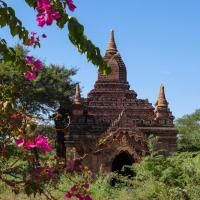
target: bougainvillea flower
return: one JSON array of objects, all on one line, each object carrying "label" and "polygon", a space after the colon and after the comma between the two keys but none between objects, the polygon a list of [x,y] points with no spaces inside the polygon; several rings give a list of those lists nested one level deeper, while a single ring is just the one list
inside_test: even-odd
[{"label": "bougainvillea flower", "polygon": [[48,7],[50,10],[51,6],[50,1],[48,0],[39,0],[37,1],[37,5],[36,8],[38,12],[39,10],[39,12],[43,10],[48,10]]},{"label": "bougainvillea flower", "polygon": [[16,143],[18,147],[22,147],[24,145],[25,141],[26,140],[22,137],[18,138],[20,139],[16,139]]},{"label": "bougainvillea flower", "polygon": [[45,14],[41,13],[40,13],[38,14],[37,14],[36,18],[37,24],[38,26],[43,27],[45,24]]},{"label": "bougainvillea flower", "polygon": [[42,65],[41,61],[37,59],[38,60],[35,60],[33,68],[37,70],[41,70],[42,69]]},{"label": "bougainvillea flower", "polygon": [[69,9],[72,11],[74,11],[76,7],[73,2],[72,0],[67,0],[67,4]]},{"label": "bougainvillea flower", "polygon": [[73,194],[72,196],[72,193],[69,192],[65,194],[65,198],[72,198]]},{"label": "bougainvillea flower", "polygon": [[56,19],[60,18],[60,16],[59,12],[55,11],[49,11],[45,13],[42,13],[38,14],[36,19],[37,21],[38,26],[42,27],[46,24],[47,25],[51,25],[53,22],[53,20],[58,20]]},{"label": "bougainvillea flower", "polygon": [[85,189],[89,189],[89,185],[90,184],[86,183],[81,186]]},{"label": "bougainvillea flower", "polygon": [[45,20],[46,25],[51,25],[53,23],[53,19],[51,15],[52,14],[48,14],[46,17],[46,22]]},{"label": "bougainvillea flower", "polygon": [[92,200],[92,198],[88,195],[86,195],[84,199],[85,200]]},{"label": "bougainvillea flower", "polygon": [[48,138],[44,136],[40,135],[36,137],[38,138],[35,139],[35,143],[38,148],[39,146],[42,153],[43,153],[52,151],[52,147],[48,144]]},{"label": "bougainvillea flower", "polygon": [[27,65],[31,65],[33,62],[33,56],[26,56],[26,60],[25,60]]},{"label": "bougainvillea flower", "polygon": [[36,78],[36,74],[35,73],[31,71],[27,71],[25,74],[25,79],[31,81],[35,79]]},{"label": "bougainvillea flower", "polygon": [[36,17],[37,25],[41,27],[42,27],[46,24],[47,25],[51,25],[53,22],[53,20],[58,20],[56,19],[60,18],[60,15],[58,11],[54,11],[52,8],[51,4],[49,0],[38,0],[37,3],[36,10],[37,8],[38,13]]},{"label": "bougainvillea flower", "polygon": [[71,192],[73,192],[74,193],[78,191],[78,189],[77,185],[75,185],[71,188]]},{"label": "bougainvillea flower", "polygon": [[80,200],[92,200],[92,199],[87,193],[86,195],[86,191],[89,187],[89,185],[90,184],[87,183],[83,184],[81,188],[79,187],[81,186],[75,185],[71,188],[70,192],[69,192],[65,194],[65,198],[71,199],[70,198],[74,197]]},{"label": "bougainvillea flower", "polygon": [[34,148],[39,148],[40,152],[43,153],[52,151],[52,147],[48,144],[48,138],[41,135],[38,135],[36,138],[31,140],[27,142],[24,141],[26,140],[22,137],[16,140],[16,142],[17,146],[22,147],[26,150],[28,150]]},{"label": "bougainvillea flower", "polygon": [[40,153],[43,153],[50,152],[54,149],[49,145],[44,145],[40,147],[41,149],[40,148]]},{"label": "bougainvillea flower", "polygon": [[84,195],[79,194],[75,194],[75,197],[79,199],[80,200],[85,200],[85,199]]},{"label": "bougainvillea flower", "polygon": [[29,39],[28,40],[28,45],[33,46],[31,45],[37,46],[35,45],[39,45],[40,40],[39,37],[36,38],[37,33],[35,32],[31,32],[31,35]]},{"label": "bougainvillea flower", "polygon": [[30,141],[25,144],[25,148],[28,149],[35,148],[36,146],[36,144],[32,141]]},{"label": "bougainvillea flower", "polygon": [[57,11],[53,11],[55,12],[51,12],[51,17],[55,20],[59,19],[60,17],[60,13]]},{"label": "bougainvillea flower", "polygon": [[42,7],[43,10],[46,11],[46,12],[51,10],[51,5],[49,4],[44,4]]},{"label": "bougainvillea flower", "polygon": [[42,144],[47,144],[48,142],[48,138],[42,135],[38,135],[35,140],[36,145],[39,146],[44,145]]}]

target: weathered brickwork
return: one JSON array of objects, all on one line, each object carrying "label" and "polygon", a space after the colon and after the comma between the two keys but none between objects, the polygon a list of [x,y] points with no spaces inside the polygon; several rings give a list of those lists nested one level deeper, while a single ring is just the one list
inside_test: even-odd
[{"label": "weathered brickwork", "polygon": [[[104,58],[105,62],[111,67],[111,74],[105,75],[98,73],[98,79],[93,88],[89,93],[87,98],[81,98],[79,85],[77,85],[75,97],[73,105],[60,108],[59,112],[66,117],[56,121],[56,126],[59,130],[57,132],[57,154],[64,157],[66,149],[75,147],[78,156],[85,156],[82,162],[86,165],[93,171],[103,170],[104,171],[112,171],[112,164],[117,156],[126,153],[133,162],[139,162],[144,155],[148,154],[148,137],[151,135],[158,136],[157,148],[168,152],[172,152],[176,150],[176,141],[177,131],[173,123],[174,118],[168,107],[168,103],[165,96],[164,87],[161,85],[158,98],[154,108],[150,102],[146,99],[138,99],[135,91],[130,89],[129,83],[127,81],[127,76],[126,67],[117,49],[112,30],[109,43]],[[69,126],[64,124],[68,120],[64,120],[69,114],[70,120]]]}]

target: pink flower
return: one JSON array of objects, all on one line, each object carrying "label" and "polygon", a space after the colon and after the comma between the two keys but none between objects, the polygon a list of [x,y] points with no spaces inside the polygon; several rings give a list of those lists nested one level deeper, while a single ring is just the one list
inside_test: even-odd
[{"label": "pink flower", "polygon": [[67,4],[69,9],[72,11],[74,11],[76,7],[73,3],[73,1],[71,0],[67,0]]},{"label": "pink flower", "polygon": [[22,147],[22,145],[25,150],[26,150],[38,147],[39,149],[40,147],[40,152],[42,152],[43,153],[52,151],[52,147],[48,144],[48,138],[45,137],[41,135],[38,135],[36,138],[27,142],[26,143],[23,137],[22,137],[16,140],[16,142],[17,146]]},{"label": "pink flower", "polygon": [[30,141],[26,143],[24,147],[26,148],[24,149],[29,149],[37,147],[36,146],[36,144],[32,141]]},{"label": "pink flower", "polygon": [[47,25],[51,25],[53,22],[53,20],[56,20],[61,17],[60,16],[59,12],[57,11],[52,10],[52,8],[51,4],[49,0],[38,0],[37,3],[36,10],[37,8],[38,13],[36,17],[37,24],[42,27],[46,24]]},{"label": "pink flower", "polygon": [[80,200],[92,200],[92,198],[88,195],[86,193],[85,189],[88,189],[89,188],[89,184],[87,183],[86,183],[82,185],[82,190],[80,187],[79,189],[77,185],[75,185],[71,188],[70,192],[69,192],[65,194],[65,198],[71,199],[69,198],[75,197]]},{"label": "pink flower", "polygon": [[85,200],[92,200],[92,198],[88,195],[86,195],[84,199]]},{"label": "pink flower", "polygon": [[59,12],[55,11],[51,13],[51,15],[54,20],[56,20],[60,18],[60,16]]},{"label": "pink flower", "polygon": [[72,198],[73,194],[72,196],[72,193],[69,192],[65,194],[65,198]]},{"label": "pink flower", "polygon": [[26,56],[26,60],[25,60],[27,65],[31,65],[33,62],[33,56]]},{"label": "pink flower", "polygon": [[40,152],[43,153],[50,152],[54,149],[49,145],[48,144],[46,145],[41,146],[41,148]]},{"label": "pink flower", "polygon": [[42,65],[41,61],[37,59],[34,63],[34,67],[33,68],[37,70],[41,70],[42,69]]},{"label": "pink flower", "polygon": [[[25,59],[26,64],[31,66],[32,68],[32,70],[41,70],[42,68],[42,64],[40,60],[39,59],[35,60],[33,56],[26,56],[26,61]],[[26,71],[25,78],[28,80],[33,80],[36,76],[34,72],[28,71],[27,73]],[[38,39],[37,37],[35,42],[38,42],[39,44],[39,37]]]},{"label": "pink flower", "polygon": [[42,13],[38,13],[40,14],[37,14],[36,18],[37,24],[38,26],[43,27],[44,26],[46,22],[45,21],[45,15]]},{"label": "pink flower", "polygon": [[24,137],[20,137],[19,139],[16,139],[16,143],[18,147],[22,147],[24,145],[25,141]]},{"label": "pink flower", "polygon": [[89,185],[90,184],[86,183],[81,186],[85,189],[89,189]]},{"label": "pink flower", "polygon": [[41,44],[39,43],[40,41],[39,37],[36,38],[37,33],[35,32],[31,32],[31,35],[29,39],[28,40],[28,45],[32,46],[33,44],[35,46]]},{"label": "pink flower", "polygon": [[48,138],[41,135],[39,135],[35,140],[35,142],[36,146],[41,148],[41,152],[43,153],[52,151],[52,147],[48,144]]},{"label": "pink flower", "polygon": [[52,14],[48,14],[46,17],[46,25],[51,25],[53,21],[53,19],[51,15]]},{"label": "pink flower", "polygon": [[42,135],[38,135],[35,140],[37,146],[41,146],[41,145],[49,143],[48,142],[48,138]]},{"label": "pink flower", "polygon": [[84,200],[84,196],[81,195],[81,194],[77,194],[75,195],[77,199],[78,198],[80,200]]},{"label": "pink flower", "polygon": [[47,10],[51,8],[51,5],[49,0],[38,0],[37,2],[37,6],[36,7],[37,11],[41,12],[39,11],[43,10]]},{"label": "pink flower", "polygon": [[77,185],[75,185],[71,188],[71,192],[74,193],[78,191],[78,189]]},{"label": "pink flower", "polygon": [[35,79],[36,78],[36,74],[35,73],[31,71],[27,71],[25,74],[25,79],[31,81]]},{"label": "pink flower", "polygon": [[47,11],[51,10],[51,5],[49,4],[44,4],[42,7],[43,10],[47,12]]},{"label": "pink flower", "polygon": [[38,14],[36,19],[37,21],[38,26],[39,26],[43,27],[46,23],[46,25],[51,25],[53,22],[53,20],[58,20],[56,19],[60,18],[60,16],[59,12],[55,11],[56,12],[51,11],[47,11],[49,12],[43,13]]}]

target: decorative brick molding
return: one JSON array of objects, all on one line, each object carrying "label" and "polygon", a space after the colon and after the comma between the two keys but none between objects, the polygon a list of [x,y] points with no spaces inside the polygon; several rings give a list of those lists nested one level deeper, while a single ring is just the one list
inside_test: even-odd
[{"label": "decorative brick molding", "polygon": [[[112,71],[110,75],[106,76],[98,72],[98,79],[93,88],[89,93],[86,99],[81,98],[79,84],[76,88],[76,93],[74,101],[74,105],[61,108],[59,110],[63,115],[63,117],[70,116],[70,123],[67,128],[57,132],[57,147],[59,155],[65,157],[63,142],[67,148],[75,147],[80,156],[86,155],[82,162],[82,163],[86,165],[93,171],[103,170],[104,171],[110,171],[112,168],[112,161],[121,151],[128,152],[132,157],[135,162],[139,162],[143,156],[148,155],[148,138],[151,134],[159,138],[157,146],[159,149],[163,149],[168,152],[172,152],[176,150],[177,131],[173,123],[174,118],[168,107],[168,103],[165,96],[164,87],[161,85],[159,96],[154,109],[151,103],[148,102],[148,99],[138,99],[135,91],[130,89],[129,83],[127,81],[127,74],[126,67],[117,49],[114,37],[114,32],[112,31],[108,47],[104,57],[105,62],[111,67]],[[58,128],[63,125],[57,121],[56,122],[56,127]],[[98,144],[101,140],[105,141],[101,144]]]}]

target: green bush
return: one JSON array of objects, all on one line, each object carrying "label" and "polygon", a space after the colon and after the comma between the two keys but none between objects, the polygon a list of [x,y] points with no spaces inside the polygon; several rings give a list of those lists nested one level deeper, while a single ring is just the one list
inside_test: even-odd
[{"label": "green bush", "polygon": [[[145,157],[141,163],[133,165],[132,169],[136,172],[136,176],[131,179],[116,175],[120,181],[120,183],[113,187],[110,185],[110,181],[114,174],[100,174],[97,176],[95,181],[91,178],[89,191],[94,200],[164,200],[200,200],[200,152],[190,153],[192,152],[185,152],[183,153],[178,153],[170,156],[158,155]],[[74,182],[84,182],[85,180],[83,176],[77,175],[71,175],[67,177],[63,176],[61,179],[59,186],[53,190],[49,191],[58,199],[64,199],[63,194],[64,191],[68,191]],[[22,193],[16,196],[4,186],[0,187],[1,198],[4,200],[19,199],[26,200]],[[45,199],[45,196],[36,196],[33,200]]]}]

